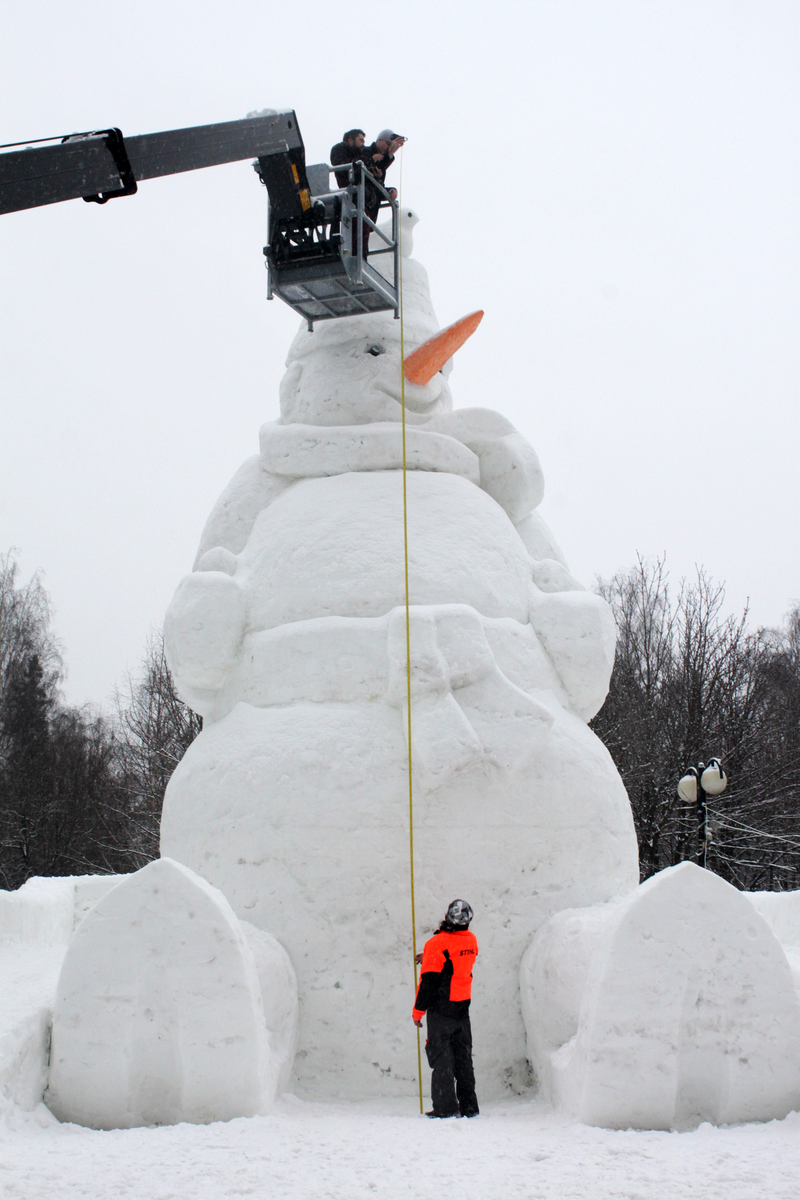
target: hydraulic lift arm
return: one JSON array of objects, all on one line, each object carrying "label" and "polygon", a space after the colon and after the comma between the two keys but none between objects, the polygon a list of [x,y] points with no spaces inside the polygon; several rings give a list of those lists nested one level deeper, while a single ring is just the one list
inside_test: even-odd
[{"label": "hydraulic lift arm", "polygon": [[305,168],[304,145],[293,110],[248,119],[123,138],[119,129],[101,130],[49,140],[48,144],[25,144],[24,148],[0,146],[0,214],[78,198],[103,203],[112,198],[135,193],[139,181],[251,158],[285,158],[287,186],[296,192],[300,212],[302,191],[308,189]]},{"label": "hydraulic lift arm", "polygon": [[[269,234],[265,253],[269,270],[268,298],[277,295],[313,327],[314,321],[391,310],[399,314],[397,205],[377,180],[367,181],[361,161],[348,166],[348,186],[331,192],[329,184],[331,169],[324,163],[310,168],[314,189],[309,184],[304,145],[294,110],[287,110],[236,121],[128,137],[116,128],[0,147],[0,215],[77,198],[104,205],[110,199],[135,194],[139,181],[251,158],[269,196]],[[366,208],[367,186],[391,212],[391,236],[376,227]],[[392,272],[378,270],[376,254],[392,254]],[[372,251],[374,262],[367,262],[371,232],[382,244]]]}]

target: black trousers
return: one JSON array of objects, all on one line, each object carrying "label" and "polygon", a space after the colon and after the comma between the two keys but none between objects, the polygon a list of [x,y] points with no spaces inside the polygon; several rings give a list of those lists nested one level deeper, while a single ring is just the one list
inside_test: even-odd
[{"label": "black trousers", "polygon": [[437,1116],[474,1116],[479,1112],[472,1059],[472,1037],[469,1017],[455,1018],[429,1012],[427,1016],[427,1030],[426,1055],[433,1072],[431,1088],[433,1111]]}]

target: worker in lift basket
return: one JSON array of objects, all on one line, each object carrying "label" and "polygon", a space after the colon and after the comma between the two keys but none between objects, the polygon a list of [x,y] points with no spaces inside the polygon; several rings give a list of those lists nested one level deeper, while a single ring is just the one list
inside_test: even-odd
[{"label": "worker in lift basket", "polygon": [[[386,172],[394,160],[395,153],[407,140],[389,130],[382,130],[373,144],[367,149],[365,145],[365,135],[363,130],[355,128],[344,133],[342,141],[331,148],[330,159],[332,166],[347,166],[356,161],[362,161],[365,171],[385,187]],[[373,222],[377,221],[381,198],[380,194],[366,179],[365,188],[365,213]],[[371,229],[365,222],[363,230],[363,257],[367,257]],[[337,184],[340,188],[345,187],[348,181],[348,171],[336,171]],[[398,196],[395,188],[387,188],[392,201]],[[357,243],[354,229],[352,253],[357,253]]]},{"label": "worker in lift basket", "polygon": [[432,1069],[431,1093],[433,1108],[427,1115],[432,1118],[473,1117],[479,1114],[472,1060],[472,1042],[469,1012],[473,966],[478,953],[477,939],[468,929],[474,913],[467,902],[457,899],[451,903],[437,933],[427,942],[417,960],[421,965],[421,974],[412,1016],[416,1025],[421,1028],[423,1015],[427,1012],[426,1056]]}]

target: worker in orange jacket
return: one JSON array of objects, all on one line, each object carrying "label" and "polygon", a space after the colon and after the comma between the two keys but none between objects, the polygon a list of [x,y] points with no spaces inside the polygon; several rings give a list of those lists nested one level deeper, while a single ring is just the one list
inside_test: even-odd
[{"label": "worker in orange jacket", "polygon": [[432,1070],[431,1092],[433,1108],[427,1115],[434,1118],[473,1117],[479,1114],[472,1060],[472,1042],[469,1012],[473,966],[478,953],[477,939],[468,929],[474,913],[468,903],[462,900],[453,900],[437,932],[427,943],[417,959],[421,964],[421,974],[412,1016],[416,1026],[421,1027],[423,1014],[427,1013],[426,1055]]}]

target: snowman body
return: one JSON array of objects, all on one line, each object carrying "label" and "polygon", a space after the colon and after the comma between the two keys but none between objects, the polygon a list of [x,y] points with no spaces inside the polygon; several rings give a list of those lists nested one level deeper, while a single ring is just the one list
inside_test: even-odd
[{"label": "snowman body", "polygon": [[[246,462],[218,503],[203,533],[195,571],[181,582],[166,619],[167,649],[180,692],[204,717],[204,727],[169,781],[162,822],[162,853],[189,866],[222,890],[239,916],[273,934],[289,952],[299,979],[300,1033],[293,1088],[305,1096],[350,1098],[413,1093],[417,1072],[411,946],[409,766],[399,328],[385,313],[327,323],[296,337],[281,393],[282,419],[262,430],[260,455]],[[504,418],[488,410],[451,410],[447,373],[406,388],[411,734],[417,935],[427,937],[454,896],[470,900],[480,949],[471,1009],[480,1094],[490,1097],[529,1080],[519,997],[519,962],[540,923],[559,910],[593,904],[637,886],[637,849],[627,796],[608,753],[585,724],[602,702],[613,662],[614,625],[604,602],[575,584],[536,509],[543,485],[536,455]],[[437,332],[423,267],[404,261],[407,351]]]}]

